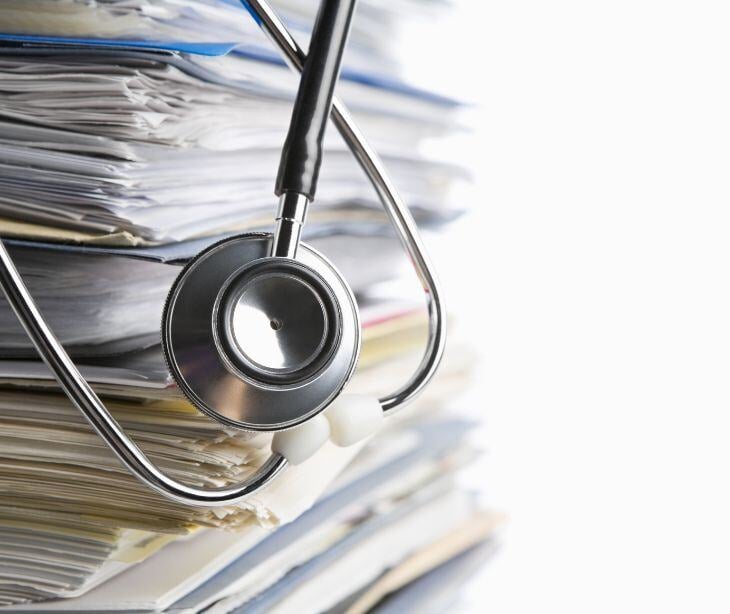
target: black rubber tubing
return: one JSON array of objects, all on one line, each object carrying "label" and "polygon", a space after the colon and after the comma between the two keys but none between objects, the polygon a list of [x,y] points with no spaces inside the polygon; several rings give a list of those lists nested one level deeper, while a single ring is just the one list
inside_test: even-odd
[{"label": "black rubber tubing", "polygon": [[317,15],[293,110],[287,137],[284,144],[277,178],[275,194],[279,196],[288,191],[305,195],[311,202],[314,198],[322,159],[322,143],[331,110],[334,89],[339,76],[341,61],[348,37],[356,0],[323,0]]}]

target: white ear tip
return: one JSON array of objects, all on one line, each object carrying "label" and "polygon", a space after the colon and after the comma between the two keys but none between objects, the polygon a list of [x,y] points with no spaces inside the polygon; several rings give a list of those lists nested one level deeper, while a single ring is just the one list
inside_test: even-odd
[{"label": "white ear tip", "polygon": [[342,447],[351,446],[376,432],[379,428],[383,418],[382,408],[378,400],[374,397],[363,395],[341,395],[324,411],[330,426],[330,439],[336,445]]},{"label": "white ear tip", "polygon": [[285,457],[290,464],[295,465],[301,464],[317,452],[328,439],[330,434],[330,426],[327,419],[323,415],[319,414],[298,426],[288,430],[275,433],[272,443],[272,451]]}]

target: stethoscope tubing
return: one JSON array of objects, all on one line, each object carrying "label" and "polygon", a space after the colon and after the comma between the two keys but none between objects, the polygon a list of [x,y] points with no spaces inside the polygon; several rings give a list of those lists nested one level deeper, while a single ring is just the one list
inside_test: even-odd
[{"label": "stethoscope tubing", "polygon": [[[0,238],[0,284],[10,305],[44,361],[51,370],[65,393],[130,472],[154,490],[174,501],[193,506],[220,506],[233,504],[252,495],[270,484],[286,468],[287,460],[274,452],[261,467],[245,480],[235,486],[209,489],[190,487],[171,478],[162,472],[126,434],[84,378],[41,314],[4,244]],[[376,191],[422,284],[426,298],[429,321],[428,341],[422,361],[410,379],[399,389],[379,399],[385,415],[394,413],[416,397],[433,377],[442,357],[446,342],[445,313],[440,287],[410,211],[398,194],[379,157],[365,139],[342,102],[336,96],[333,101],[332,119]],[[298,72],[302,72],[306,55],[265,0],[241,0],[253,12],[259,24],[282,52],[290,65]]]}]

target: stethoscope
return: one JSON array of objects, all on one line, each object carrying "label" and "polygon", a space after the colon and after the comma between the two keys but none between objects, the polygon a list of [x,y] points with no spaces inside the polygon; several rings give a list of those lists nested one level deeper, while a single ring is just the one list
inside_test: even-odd
[{"label": "stethoscope", "polygon": [[[271,456],[255,473],[236,486],[208,489],[187,486],[162,473],[123,431],[71,360],[38,309],[2,241],[0,245],[0,283],[13,310],[66,394],[129,470],[144,483],[170,499],[189,505],[222,506],[247,498],[274,481],[289,464],[301,464],[329,440],[340,446],[354,445],[377,431],[383,417],[395,413],[418,395],[435,374],[445,346],[445,317],[438,284],[410,211],[398,195],[377,154],[364,139],[342,102],[333,95],[356,0],[322,0],[306,56],[265,0],[242,0],[294,69],[302,74],[276,183],[276,193],[280,198],[274,233],[245,234],[226,239],[205,249],[185,266],[171,288],[163,313],[162,342],[171,375],[194,407],[227,426],[252,431],[273,432]],[[358,310],[351,288],[327,258],[299,240],[309,204],[313,200],[322,156],[322,138],[330,116],[374,187],[425,290],[429,320],[429,335],[425,354],[417,370],[402,387],[381,399],[341,393],[355,369],[360,350],[361,334]]]}]

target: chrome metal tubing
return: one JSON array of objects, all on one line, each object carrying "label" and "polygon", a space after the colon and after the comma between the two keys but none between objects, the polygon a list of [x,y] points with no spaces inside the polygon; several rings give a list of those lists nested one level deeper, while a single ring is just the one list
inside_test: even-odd
[{"label": "chrome metal tubing", "polygon": [[302,228],[306,220],[306,214],[310,201],[305,195],[291,192],[286,192],[281,195],[276,220],[276,226],[270,254],[273,257],[281,257],[295,259],[301,236]]},{"label": "chrome metal tubing", "polygon": [[[382,162],[376,152],[367,142],[340,99],[336,95],[333,101],[332,119],[376,191],[416,271],[425,293],[429,318],[429,337],[423,359],[413,376],[398,390],[381,398],[380,402],[386,415],[401,408],[419,394],[435,374],[443,354],[446,340],[445,310],[441,296],[440,285],[436,277],[412,215],[399,195]],[[259,25],[281,51],[290,67],[301,73],[307,56],[265,0],[241,0],[244,5],[254,12]]]},{"label": "chrome metal tubing", "polygon": [[47,324],[27,289],[4,244],[0,240],[0,284],[12,308],[43,359],[54,374],[64,391],[97,432],[127,468],[143,482],[166,497],[183,504],[198,506],[220,506],[234,503],[254,493],[274,480],[287,464],[285,459],[277,454],[272,454],[265,464],[247,479],[236,486],[210,489],[194,488],[181,483],[162,473],[124,432],[83,377]]}]

